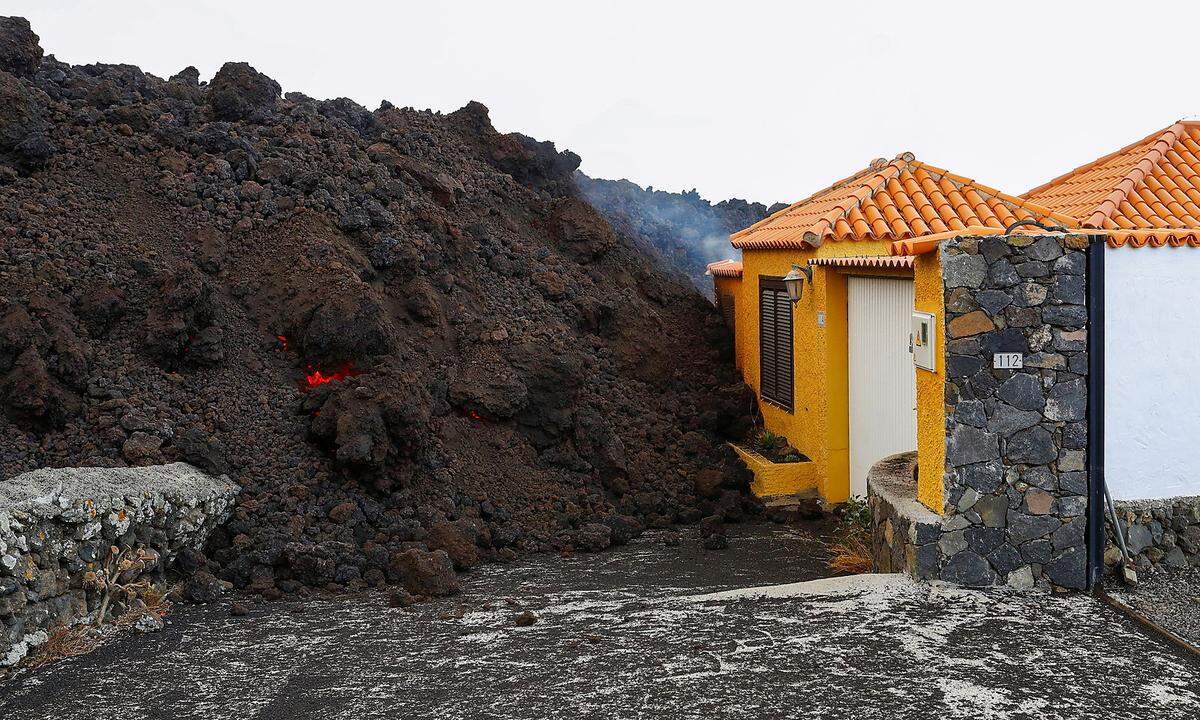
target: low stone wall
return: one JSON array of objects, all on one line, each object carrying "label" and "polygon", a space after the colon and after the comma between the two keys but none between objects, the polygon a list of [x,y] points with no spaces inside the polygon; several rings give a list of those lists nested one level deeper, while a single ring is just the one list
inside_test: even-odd
[{"label": "low stone wall", "polygon": [[92,617],[104,598],[93,579],[104,572],[112,547],[129,552],[140,551],[141,560],[121,577],[120,583],[135,583],[142,577],[159,578],[183,549],[199,549],[211,531],[226,518],[240,489],[226,477],[213,478],[184,463],[136,468],[84,468],[46,469],[25,473],[0,483],[0,666],[13,665],[32,647],[45,641],[50,629]]},{"label": "low stone wall", "polygon": [[937,544],[942,533],[941,518],[918,501],[916,480],[917,453],[911,452],[892,456],[881,461],[871,468],[868,478],[868,501],[872,514],[872,553],[875,572],[905,572],[919,579],[936,579],[941,557]]},{"label": "low stone wall", "polygon": [[[1132,501],[1116,501],[1119,519],[1126,534],[1126,544],[1139,569],[1161,568],[1178,569],[1200,566],[1200,497],[1182,497],[1160,500]],[[1117,563],[1121,555],[1110,520],[1106,515],[1106,536],[1105,565],[1111,567]]]}]

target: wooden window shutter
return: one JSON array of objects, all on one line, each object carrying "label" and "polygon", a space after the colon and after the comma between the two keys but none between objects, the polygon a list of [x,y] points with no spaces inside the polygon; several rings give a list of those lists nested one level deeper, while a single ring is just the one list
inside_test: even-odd
[{"label": "wooden window shutter", "polygon": [[759,282],[760,332],[760,393],[763,399],[778,405],[789,412],[793,411],[794,380],[792,304],[781,279],[760,277]]}]

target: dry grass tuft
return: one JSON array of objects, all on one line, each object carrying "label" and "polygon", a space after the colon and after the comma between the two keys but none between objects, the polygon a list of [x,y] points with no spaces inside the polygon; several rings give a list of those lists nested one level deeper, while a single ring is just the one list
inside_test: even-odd
[{"label": "dry grass tuft", "polygon": [[116,631],[126,631],[133,627],[140,618],[150,613],[161,618],[168,614],[172,606],[165,594],[153,585],[138,588],[137,597],[144,606],[130,610],[117,617],[112,617],[101,629],[89,624],[79,624],[71,626],[61,626],[50,630],[46,641],[32,650],[30,654],[20,663],[19,667],[33,669],[64,659],[86,654],[98,648]]},{"label": "dry grass tuft", "polygon": [[860,534],[848,534],[841,541],[830,546],[831,557],[828,562],[828,567],[835,572],[849,574],[855,574],[868,573],[872,571],[873,565],[870,548],[868,544]]},{"label": "dry grass tuft", "polygon": [[871,547],[872,515],[869,505],[861,499],[852,498],[839,509],[842,517],[837,535],[840,539],[828,546],[830,557],[826,564],[832,572],[844,574],[857,574],[868,573],[873,570],[873,564]]},{"label": "dry grass tuft", "polygon": [[101,642],[89,625],[60,626],[50,631],[47,641],[36,647],[23,664],[26,668],[36,668],[63,659],[85,654],[95,649]]}]

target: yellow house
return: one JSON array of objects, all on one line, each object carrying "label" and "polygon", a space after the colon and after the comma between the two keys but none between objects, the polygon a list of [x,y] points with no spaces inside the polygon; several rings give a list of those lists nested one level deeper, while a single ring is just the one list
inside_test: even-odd
[{"label": "yellow house", "polygon": [[[866,494],[866,472],[880,459],[899,452],[918,450],[917,498],[928,508],[941,515],[947,431],[945,391],[942,258],[933,248],[950,236],[999,235],[1020,224],[1060,225],[1071,220],[1034,204],[917,160],[908,152],[889,160],[878,159],[862,170],[732,235],[730,244],[742,252],[742,262],[726,261],[709,265],[718,304],[734,331],[737,361],[746,381],[758,394],[765,428],[785,438],[812,461],[777,465],[751,452],[740,451],[759,479],[755,489],[762,494],[816,494],[830,504]],[[801,298],[793,302],[783,280],[794,269],[801,277]]]}]

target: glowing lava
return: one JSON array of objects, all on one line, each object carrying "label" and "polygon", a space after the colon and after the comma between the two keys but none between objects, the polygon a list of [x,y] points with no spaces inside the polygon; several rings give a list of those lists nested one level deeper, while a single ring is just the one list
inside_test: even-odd
[{"label": "glowing lava", "polygon": [[[352,362],[347,362],[335,371],[327,373],[319,369],[314,369],[311,364],[307,368],[303,389],[310,390],[328,383],[358,376],[363,374],[355,368]],[[286,351],[290,350],[288,338],[281,334],[276,336],[281,350]]]},{"label": "glowing lava", "polygon": [[337,370],[327,374],[318,369],[314,370],[310,365],[305,376],[306,385],[308,389],[312,389],[324,384],[360,375],[362,373],[354,368],[352,363],[346,363]]}]

